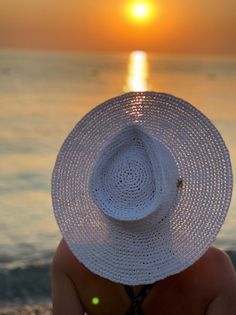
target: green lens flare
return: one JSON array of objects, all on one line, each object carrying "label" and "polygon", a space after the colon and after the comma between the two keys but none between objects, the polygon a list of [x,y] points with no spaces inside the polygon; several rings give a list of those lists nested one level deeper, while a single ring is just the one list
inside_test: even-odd
[{"label": "green lens flare", "polygon": [[100,301],[98,297],[93,297],[92,300],[92,304],[97,305],[101,302]]}]

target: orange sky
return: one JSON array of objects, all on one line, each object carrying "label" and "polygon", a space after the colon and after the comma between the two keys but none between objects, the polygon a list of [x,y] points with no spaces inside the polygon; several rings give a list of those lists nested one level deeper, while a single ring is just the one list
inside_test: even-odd
[{"label": "orange sky", "polygon": [[44,0],[7,0],[0,2],[0,47],[9,48],[44,49],[108,51],[114,51],[135,50],[139,49],[164,53],[193,53],[236,54],[236,0],[168,0],[152,1],[156,6],[158,11],[154,20],[147,23],[136,23],[125,15],[124,6],[130,0]]}]

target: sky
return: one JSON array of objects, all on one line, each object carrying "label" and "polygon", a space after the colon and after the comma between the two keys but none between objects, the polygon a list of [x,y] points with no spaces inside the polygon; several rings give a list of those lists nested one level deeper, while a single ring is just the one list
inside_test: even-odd
[{"label": "sky", "polygon": [[134,10],[130,7],[140,0],[38,0],[0,0],[0,48],[48,50],[103,51],[119,51],[144,50],[149,52],[170,53],[217,54],[236,54],[236,0],[162,0],[158,1],[148,0],[142,2],[151,6],[150,14],[142,20],[134,17]]}]

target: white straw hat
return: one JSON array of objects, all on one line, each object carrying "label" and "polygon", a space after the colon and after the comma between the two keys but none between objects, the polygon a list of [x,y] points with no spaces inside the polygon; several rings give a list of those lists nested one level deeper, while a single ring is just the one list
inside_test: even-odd
[{"label": "white straw hat", "polygon": [[167,94],[151,92],[131,92],[107,101],[94,108],[76,125],[63,144],[57,158],[52,177],[52,198],[55,215],[64,238],[74,255],[92,272],[116,282],[132,285],[151,283],[182,271],[191,265],[203,255],[215,238],[223,223],[230,203],[232,191],[232,173],[229,153],[220,134],[211,122],[199,111],[187,102]]}]

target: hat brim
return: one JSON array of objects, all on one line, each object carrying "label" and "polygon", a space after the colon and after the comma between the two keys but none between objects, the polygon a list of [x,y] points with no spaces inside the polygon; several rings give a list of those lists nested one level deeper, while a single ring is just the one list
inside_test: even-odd
[{"label": "hat brim", "polygon": [[[104,102],[88,113],[75,127],[66,139],[59,152],[53,172],[52,179],[52,199],[55,216],[63,236],[74,255],[92,272],[116,282],[132,285],[151,283],[182,271],[191,265],[203,255],[217,235],[225,219],[230,204],[232,192],[232,171],[229,154],[225,144],[220,134],[210,120],[194,107],[183,100],[167,94],[151,92],[131,92]],[[119,222],[106,217],[94,202],[89,192],[89,181],[96,162],[107,143],[118,133],[128,126],[137,124],[142,125],[151,137],[161,142],[172,155],[176,163],[182,181],[180,197],[171,212],[160,222],[155,222],[151,216],[132,225],[132,222]]]}]

